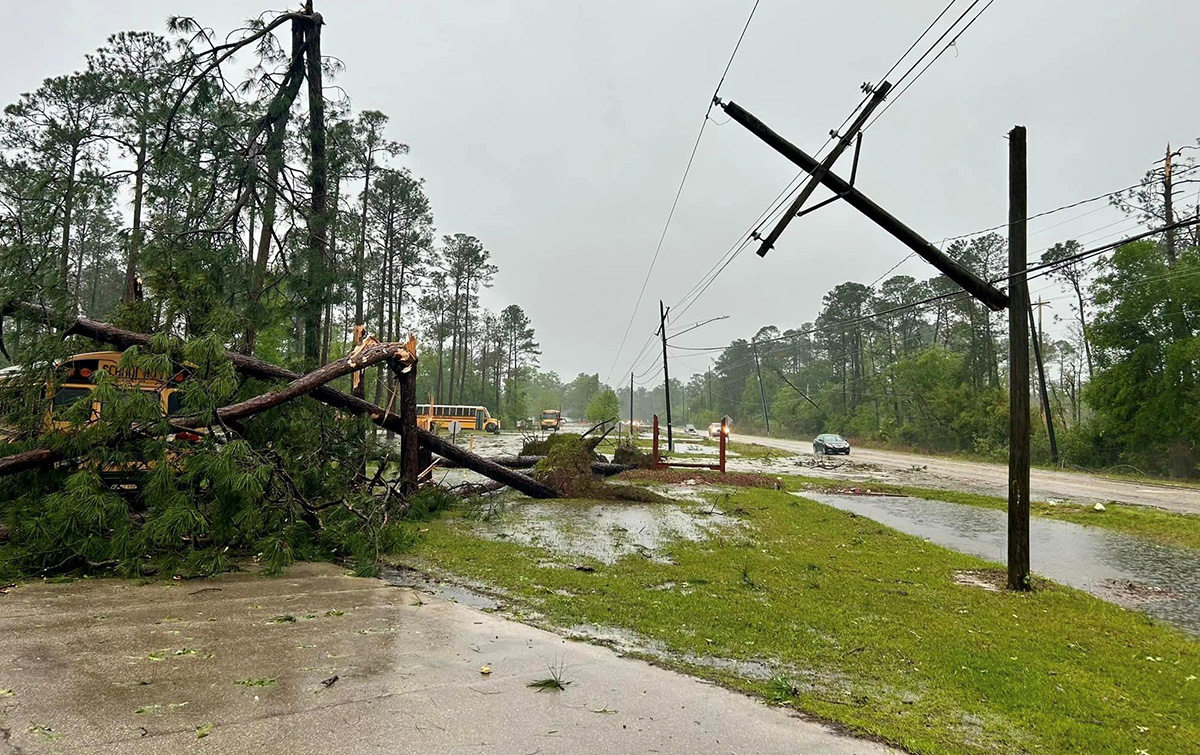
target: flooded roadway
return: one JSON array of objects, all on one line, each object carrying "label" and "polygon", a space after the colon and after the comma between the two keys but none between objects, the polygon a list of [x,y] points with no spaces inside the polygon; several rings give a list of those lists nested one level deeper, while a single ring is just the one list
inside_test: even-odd
[{"label": "flooded roadway", "polygon": [[[1035,573],[1111,601],[1134,608],[1200,635],[1200,551],[1163,545],[1133,536],[1093,527],[1035,517],[1031,519],[1031,567]],[[839,495],[805,492],[803,497],[852,512],[948,548],[1002,563],[1006,561],[1006,513],[1002,511],[908,497]]]}]

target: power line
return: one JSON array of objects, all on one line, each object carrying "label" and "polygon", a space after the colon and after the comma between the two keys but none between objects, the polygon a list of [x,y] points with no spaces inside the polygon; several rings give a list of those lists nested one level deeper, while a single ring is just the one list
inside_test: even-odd
[{"label": "power line", "polygon": [[[790,197],[800,187],[792,188],[807,173],[801,170],[784,188],[765,212],[760,215],[758,220],[739,239],[701,278],[699,282],[690,289],[676,304],[677,309],[690,295],[691,299],[680,311],[686,311],[702,295],[733,261],[738,256],[744,251],[753,237],[766,224],[764,218],[769,219],[790,203]],[[958,0],[952,0],[947,5],[879,80],[886,80],[912,51],[916,48],[929,32],[954,5]],[[953,28],[961,21],[980,0],[974,0],[964,13],[952,24],[908,70],[898,81],[897,85],[903,81]],[[840,132],[858,112],[870,96],[870,92],[867,95],[842,123],[830,136],[817,152],[817,157],[834,138],[833,134]],[[976,20],[972,19],[968,26]],[[995,0],[989,0],[989,5]]]},{"label": "power line", "polygon": [[[1028,267],[1023,271],[1028,281],[1048,275],[1056,268],[1103,253],[1124,245],[1172,230],[1200,224],[1200,220],[1193,218],[1179,221],[1082,251],[1061,259]],[[943,301],[950,302],[970,297],[965,291],[953,291],[929,297],[916,302],[908,303],[847,320],[836,320],[825,326],[818,325],[796,332],[758,341],[758,345],[790,340],[802,336],[825,331],[835,326],[842,328],[912,309],[916,309]],[[724,351],[729,346],[711,347],[688,347],[669,345],[669,348],[699,352],[709,352]],[[988,281],[993,285],[1009,281],[1016,273]]]},{"label": "power line", "polygon": [[[955,46],[960,36],[967,31],[992,4],[995,0],[988,0],[987,4],[971,19],[937,55],[928,62],[922,70],[889,101],[887,105],[868,122],[862,129],[864,133],[887,112],[890,108],[929,68],[935,62],[951,47]],[[901,78],[897,83],[897,87],[912,71],[958,24],[981,0],[975,0],[930,47],[926,52]]]},{"label": "power line", "polygon": [[[930,46],[908,69],[896,82],[897,87],[907,79],[907,78],[937,46],[966,16],[981,0],[974,0],[963,12]],[[921,73],[917,75],[918,80]],[[927,69],[922,69],[922,73]]]},{"label": "power line", "polygon": [[[1055,213],[1087,204],[1135,189],[1141,186],[1142,182],[1140,181],[1132,185],[1067,204],[1029,216],[1026,220],[1035,220]],[[943,243],[955,241],[991,232],[1008,228],[1011,223],[1003,223],[976,231],[946,238]],[[1198,164],[1175,172],[1176,176],[1195,170],[1200,169],[1200,164]],[[1050,229],[1046,228],[1036,232],[1041,232]]]},{"label": "power line", "polygon": [[605,381],[609,382],[626,342],[663,245],[684,188],[706,126],[709,121],[713,104],[744,38],[760,0],[755,0],[754,4],[722,74],[712,97],[709,101],[707,109],[693,146],[662,231],[621,341]]},{"label": "power line", "polygon": [[929,25],[922,33],[896,61],[892,66],[880,79],[880,81],[886,80],[912,51],[945,14],[953,7],[957,0],[951,0],[947,5]]}]

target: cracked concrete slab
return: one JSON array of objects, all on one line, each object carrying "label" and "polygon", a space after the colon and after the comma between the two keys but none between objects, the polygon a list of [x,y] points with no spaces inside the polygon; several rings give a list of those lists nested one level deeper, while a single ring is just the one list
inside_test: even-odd
[{"label": "cracked concrete slab", "polygon": [[[239,573],[204,581],[137,584],[118,580],[82,580],[69,584],[28,583],[0,597],[0,689],[12,692],[0,699],[0,753],[239,753],[310,752],[529,753],[534,752],[887,753],[886,746],[849,736],[717,686],[422,593],[348,576],[334,566],[303,564],[274,579]],[[560,673],[567,690],[539,693],[527,684]]]}]

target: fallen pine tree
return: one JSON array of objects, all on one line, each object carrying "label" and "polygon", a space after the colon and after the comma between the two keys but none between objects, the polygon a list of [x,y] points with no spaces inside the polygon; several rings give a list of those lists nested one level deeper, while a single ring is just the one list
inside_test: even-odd
[{"label": "fallen pine tree", "polygon": [[[133,360],[173,359],[195,364],[186,399],[198,395],[181,418],[150,411],[102,380],[94,390],[106,407],[100,422],[78,413],[75,432],[40,435],[45,447],[20,447],[0,461],[0,475],[25,472],[0,488],[0,514],[9,530],[8,559],[0,568],[22,573],[46,573],[74,568],[113,569],[126,573],[177,572],[209,573],[230,567],[233,554],[252,553],[269,569],[278,569],[295,558],[344,558],[366,574],[375,568],[381,553],[413,536],[402,520],[408,515],[422,515],[446,506],[453,497],[435,488],[417,490],[415,471],[424,449],[538,498],[556,497],[554,488],[455,446],[415,427],[415,396],[402,390],[398,413],[330,388],[328,381],[378,361],[386,362],[404,385],[415,373],[415,355],[399,344],[373,344],[305,375],[223,348],[213,338],[177,343],[84,318],[58,319],[38,305],[12,304],[0,308],[6,313],[58,327],[63,333],[112,344]],[[361,418],[400,435],[400,478],[382,485],[359,472],[367,460],[362,422]],[[142,472],[137,500],[133,504],[102,483],[103,475],[133,466]],[[183,448],[168,439],[180,429],[211,428],[201,443]],[[232,374],[287,385],[271,389],[253,380],[235,380]],[[383,464],[396,460],[393,447],[383,448]],[[315,402],[293,402],[299,396],[311,396]]]},{"label": "fallen pine tree", "polygon": [[[384,408],[322,384],[311,386],[308,392],[311,397],[328,405],[368,419],[379,427],[398,433],[402,440],[414,429],[420,446],[453,462],[535,498],[554,498],[558,495],[553,489],[513,470],[462,449],[428,432],[415,427],[415,422],[405,423],[400,416]],[[133,346],[148,346],[151,341],[151,336],[123,329],[111,324],[82,317],[66,320],[56,318],[48,307],[24,302],[10,302],[0,308],[0,318],[9,313],[63,329],[65,335],[76,334],[124,349]],[[274,364],[233,351],[226,351],[225,355],[236,370],[246,375],[268,380],[299,380],[301,375]],[[401,391],[402,403],[412,398],[415,411],[415,396],[407,396]],[[417,465],[405,463],[405,468],[414,469]]]}]

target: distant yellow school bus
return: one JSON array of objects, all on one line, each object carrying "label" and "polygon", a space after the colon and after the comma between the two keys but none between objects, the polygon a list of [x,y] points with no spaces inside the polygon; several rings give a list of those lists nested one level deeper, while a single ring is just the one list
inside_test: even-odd
[{"label": "distant yellow school bus", "polygon": [[417,417],[418,427],[425,430],[434,431],[439,428],[448,428],[454,421],[462,428],[484,431],[498,434],[500,430],[500,421],[492,417],[485,406],[417,404]]},{"label": "distant yellow school bus", "polygon": [[545,409],[540,413],[540,427],[542,430],[559,431],[562,421],[561,410]]}]

